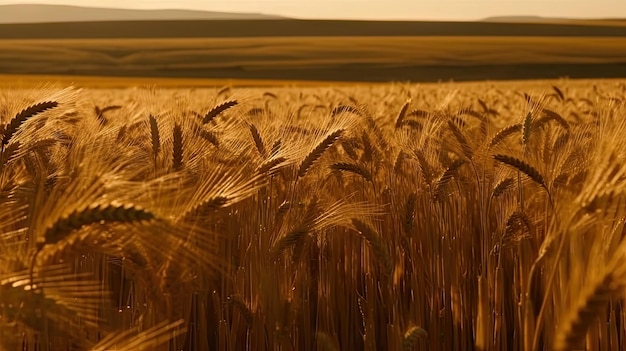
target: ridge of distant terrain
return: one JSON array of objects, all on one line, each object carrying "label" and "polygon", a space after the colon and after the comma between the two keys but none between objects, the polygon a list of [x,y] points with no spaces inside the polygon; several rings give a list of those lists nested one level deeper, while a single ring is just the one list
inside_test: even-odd
[{"label": "ridge of distant terrain", "polygon": [[252,13],[235,13],[187,10],[166,9],[162,10],[144,10],[109,8],[84,7],[61,5],[26,4],[22,5],[0,5],[0,23],[43,23],[121,21],[139,21],[143,20],[156,21],[189,20],[226,20],[267,19],[280,19],[285,17]]},{"label": "ridge of distant terrain", "polygon": [[536,16],[530,15],[524,16],[493,16],[482,19],[482,21],[487,22],[542,22],[563,21],[567,21],[571,20],[567,18],[549,17]]}]

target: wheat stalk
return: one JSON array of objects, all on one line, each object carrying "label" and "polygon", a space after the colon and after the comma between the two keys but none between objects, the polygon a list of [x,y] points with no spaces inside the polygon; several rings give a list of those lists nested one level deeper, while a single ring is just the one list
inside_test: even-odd
[{"label": "wheat stalk", "polygon": [[618,297],[626,286],[626,277],[624,244],[626,241],[622,240],[620,246],[604,269],[601,268],[601,273],[590,276],[582,291],[572,307],[565,310],[565,314],[558,326],[554,343],[554,350],[559,351],[572,349],[577,347],[579,343],[584,337],[589,326],[606,307],[611,298]]},{"label": "wheat stalk", "polygon": [[233,294],[228,297],[228,301],[233,305],[236,306],[243,316],[248,326],[252,326],[252,325],[254,318],[254,314],[243,300],[241,296]]},{"label": "wheat stalk", "polygon": [[336,339],[328,334],[329,333],[319,332],[320,331],[316,332],[316,339],[318,347],[318,350],[323,351],[339,351],[338,343]]},{"label": "wheat stalk", "polygon": [[172,155],[173,159],[173,169],[176,171],[180,171],[183,166],[183,139],[181,126],[176,122],[173,131],[173,151]]},{"label": "wheat stalk", "polygon": [[168,342],[179,335],[186,333],[187,329],[183,326],[184,321],[182,319],[172,323],[162,322],[149,329],[139,332],[136,328],[118,333],[112,334],[103,339],[90,350],[93,351],[106,351],[110,350],[129,351],[135,350],[139,351],[146,350],[154,350],[155,348]]},{"label": "wheat stalk", "polygon": [[371,248],[377,258],[381,259],[382,263],[381,264],[383,268],[385,273],[390,274],[393,269],[393,265],[391,257],[387,248],[384,244],[381,236],[368,224],[364,222],[359,219],[353,218],[352,221],[352,225],[356,230],[366,241]]}]

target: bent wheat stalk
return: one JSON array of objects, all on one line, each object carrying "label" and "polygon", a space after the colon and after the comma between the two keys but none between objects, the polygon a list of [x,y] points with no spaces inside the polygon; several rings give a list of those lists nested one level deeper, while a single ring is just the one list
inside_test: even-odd
[{"label": "bent wheat stalk", "polygon": [[554,344],[554,351],[563,351],[572,349],[578,347],[579,342],[583,339],[589,326],[595,319],[606,307],[611,298],[619,297],[621,292],[626,288],[626,240],[622,240],[619,248],[613,255],[606,267],[602,269],[600,274],[594,274],[588,277],[589,280],[572,307],[565,309],[566,313],[558,327]]}]

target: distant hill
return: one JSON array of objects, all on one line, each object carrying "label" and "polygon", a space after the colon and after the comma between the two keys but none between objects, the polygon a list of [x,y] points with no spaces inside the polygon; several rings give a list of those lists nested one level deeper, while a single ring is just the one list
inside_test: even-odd
[{"label": "distant hill", "polygon": [[0,5],[0,24],[29,23],[87,22],[116,21],[169,21],[192,20],[251,20],[274,19],[281,19],[285,17],[252,13],[232,13],[186,10],[141,10],[98,8],[58,5],[40,5]]},{"label": "distant hill", "polygon": [[549,22],[567,20],[566,18],[555,18],[536,16],[532,16],[499,16],[487,17],[481,21],[488,22],[509,22],[513,23],[518,22],[526,23],[541,22]]},{"label": "distant hill", "polygon": [[610,24],[616,22],[622,22],[626,21],[626,18],[622,18],[582,19],[576,19],[556,17],[551,17],[533,16],[530,15],[526,16],[494,16],[485,18],[481,21],[486,22],[513,23],[593,23]]}]

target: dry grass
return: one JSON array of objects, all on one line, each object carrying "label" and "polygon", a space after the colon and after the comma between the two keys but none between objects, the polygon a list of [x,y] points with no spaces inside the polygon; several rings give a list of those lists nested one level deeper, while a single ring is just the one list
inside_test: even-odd
[{"label": "dry grass", "polygon": [[0,91],[0,121],[3,141],[0,163],[0,350],[245,350],[548,350],[555,349],[618,350],[626,348],[624,323],[626,183],[626,83],[601,81],[593,83],[562,82],[416,86],[404,84],[342,88],[158,90],[154,89],[103,90],[41,89]]}]

